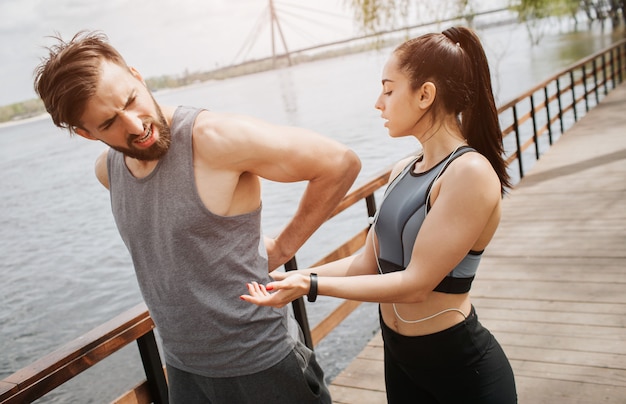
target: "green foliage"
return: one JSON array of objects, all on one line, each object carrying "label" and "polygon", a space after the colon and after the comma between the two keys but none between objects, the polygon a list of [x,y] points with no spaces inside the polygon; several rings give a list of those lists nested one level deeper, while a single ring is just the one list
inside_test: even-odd
[{"label": "green foliage", "polygon": [[[621,19],[626,23],[626,8],[624,0],[511,0],[511,9],[517,12],[519,21],[524,22],[536,21],[550,17],[575,17],[578,12],[583,11],[591,21],[604,19],[608,17],[612,20],[614,25],[618,25]],[[416,0],[344,0],[344,4],[352,9],[355,21],[360,24],[362,30],[366,32],[377,32],[389,29],[391,27],[397,28],[397,23],[408,16],[415,8],[420,3]],[[440,0],[436,8],[432,10],[431,20],[438,20],[437,11],[457,9],[459,15],[471,13],[473,2],[477,4],[478,0],[454,0],[446,1]]]},{"label": "green foliage", "polygon": [[540,19],[552,16],[573,16],[578,11],[579,5],[579,0],[521,0],[511,8],[518,13],[519,20],[523,22],[529,21],[535,19]]},{"label": "green foliage", "polygon": [[40,99],[33,99],[26,101],[12,104],[0,107],[0,122],[6,122],[8,121],[22,119],[35,116],[40,115],[46,112],[43,103]]},{"label": "green foliage", "polygon": [[[474,6],[480,0],[440,0],[436,2],[422,2],[406,0],[344,0],[344,4],[353,10],[354,19],[360,25],[362,30],[369,33],[377,33],[392,29],[398,29],[398,21],[408,22],[408,14],[419,15],[428,14],[430,21],[437,21],[445,15],[450,18],[450,13],[465,17],[467,23],[471,25]],[[553,23],[549,17],[559,18],[563,17],[576,19],[579,12],[584,12],[590,21],[610,19],[614,26],[618,26],[622,21],[626,23],[626,1],[622,0],[510,0],[510,8],[517,13],[518,20],[526,25],[527,31],[532,42],[537,44],[549,25]],[[430,8],[430,3],[435,3],[434,8]]]},{"label": "green foliage", "polygon": [[359,22],[363,31],[368,32],[377,32],[388,28],[395,25],[399,17],[406,17],[409,9],[410,0],[344,0],[347,5],[353,9],[354,17],[355,21]]}]

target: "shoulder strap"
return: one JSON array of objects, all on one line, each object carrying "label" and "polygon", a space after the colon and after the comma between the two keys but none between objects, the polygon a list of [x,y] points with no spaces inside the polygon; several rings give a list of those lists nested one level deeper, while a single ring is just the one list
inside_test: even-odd
[{"label": "shoulder strap", "polygon": [[446,161],[443,165],[439,172],[431,182],[429,186],[428,195],[427,193],[426,202],[425,215],[427,214],[431,206],[430,201],[430,194],[434,183],[444,172],[451,163],[453,161],[457,158],[466,153],[472,151],[476,151],[475,149],[468,146],[458,146],[450,155]]},{"label": "shoulder strap", "polygon": [[407,175],[408,172],[413,168],[415,164],[422,155],[420,154],[410,161],[401,171],[396,177],[392,179],[392,180],[385,191],[385,194],[388,194],[395,186],[399,181],[402,178]]}]

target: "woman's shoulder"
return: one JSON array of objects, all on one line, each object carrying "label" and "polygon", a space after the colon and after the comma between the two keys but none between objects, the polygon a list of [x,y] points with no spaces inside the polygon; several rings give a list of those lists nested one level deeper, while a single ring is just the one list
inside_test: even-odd
[{"label": "woman's shoulder", "polygon": [[472,185],[474,188],[487,187],[493,187],[498,190],[499,195],[500,183],[498,176],[488,159],[480,153],[472,149],[456,158],[447,169],[445,178],[449,181],[453,181],[458,184]]},{"label": "woman's shoulder", "polygon": [[466,169],[473,169],[482,170],[493,171],[491,164],[487,158],[482,154],[475,149],[470,147],[466,147],[458,151],[459,152],[458,156],[452,161],[457,163],[456,166],[462,166]]}]

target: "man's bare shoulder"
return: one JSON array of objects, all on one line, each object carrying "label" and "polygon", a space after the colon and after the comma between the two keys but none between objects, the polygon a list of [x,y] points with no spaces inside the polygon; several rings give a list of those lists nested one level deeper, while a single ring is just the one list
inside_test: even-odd
[{"label": "man's bare shoulder", "polygon": [[[271,123],[253,116],[230,113],[203,111],[196,120],[193,131],[194,154],[213,168],[253,172],[258,175],[287,180],[286,172],[298,172],[294,167],[300,167],[302,175],[314,173],[316,168],[335,167],[350,154],[348,148],[340,143],[306,128]],[[356,156],[348,161],[358,163]],[[281,176],[278,171],[283,171]]]},{"label": "man's bare shoulder", "polygon": [[107,147],[97,158],[95,164],[95,172],[96,176],[99,181],[105,188],[109,189],[109,182],[107,166],[107,157],[109,150]]},{"label": "man's bare shoulder", "polygon": [[205,110],[200,113],[197,118],[194,126],[194,130],[207,131],[210,133],[213,131],[218,135],[229,134],[229,132],[235,130],[240,131],[258,125],[264,126],[270,124],[259,119],[246,115],[228,112],[218,112]]},{"label": "man's bare shoulder", "polygon": [[237,147],[241,143],[246,141],[248,137],[252,136],[252,132],[260,129],[268,124],[260,120],[247,116],[233,113],[229,113],[208,111],[203,111],[197,117],[193,130],[194,142],[210,142],[213,147]]},{"label": "man's bare shoulder", "polygon": [[252,147],[256,147],[263,137],[269,124],[260,120],[241,114],[207,111],[202,111],[197,118],[193,130],[193,143],[196,156],[202,158],[213,167],[230,167],[238,160],[244,157],[248,150]]}]

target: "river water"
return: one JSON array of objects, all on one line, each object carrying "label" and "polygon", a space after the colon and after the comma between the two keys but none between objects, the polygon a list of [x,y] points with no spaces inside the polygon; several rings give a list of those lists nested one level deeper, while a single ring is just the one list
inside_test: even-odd
[{"label": "river water", "polygon": [[[104,145],[74,137],[54,127],[48,117],[0,127],[0,334],[0,380],[141,301],[129,256],[118,234],[110,212],[108,192],[97,183],[93,174],[93,163]],[[362,159],[363,167],[357,186],[418,147],[411,139],[389,139],[373,104],[380,90],[380,73],[391,49],[380,49],[222,81],[203,83],[180,89],[156,92],[155,97],[163,104],[200,106],[215,110],[242,112],[274,122],[311,128],[352,147]],[[530,46],[524,26],[503,26],[480,31],[492,67],[497,103],[502,104],[542,80],[583,57],[606,47],[623,34],[579,25],[577,30],[569,23],[553,24],[537,46]],[[45,397],[38,402],[67,403],[108,402],[144,378],[136,348],[131,345]],[[345,367],[378,330],[377,310],[374,304],[364,304],[317,347],[317,353],[329,380]],[[364,204],[348,211],[322,227],[304,246],[297,256],[300,267],[310,265],[367,224]],[[276,233],[294,210],[305,184],[279,184],[265,183],[263,193],[264,206],[263,227],[267,234]],[[307,304],[310,323],[313,327],[338,304],[336,299],[321,297],[315,305]]]}]

